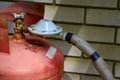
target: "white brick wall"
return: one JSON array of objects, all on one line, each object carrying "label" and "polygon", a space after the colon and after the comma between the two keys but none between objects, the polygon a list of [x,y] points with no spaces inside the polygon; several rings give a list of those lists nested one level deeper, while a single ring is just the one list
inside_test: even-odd
[{"label": "white brick wall", "polygon": [[117,43],[120,44],[120,27],[117,32]]},{"label": "white brick wall", "polygon": [[[99,75],[95,68],[94,67],[91,61],[92,60],[86,59],[76,58],[72,58],[66,57],[65,60],[64,67],[65,65],[64,71],[67,72],[80,73],[84,74],[88,74]],[[108,65],[110,70],[112,70],[112,68],[113,64],[111,62],[107,62]]]},{"label": "white brick wall", "polygon": [[100,28],[103,26],[92,26],[78,25],[64,24],[56,24],[63,27],[64,32],[71,32],[77,34],[86,40],[89,41],[103,42],[112,43],[114,42],[115,29],[113,28],[105,28],[107,27]]},{"label": "white brick wall", "polygon": [[78,35],[79,35],[85,39],[85,40],[90,41],[103,42],[113,43],[114,41],[114,34],[115,30],[112,28],[101,28],[101,25],[100,27],[90,26],[82,26],[82,27],[79,32]]},{"label": "white brick wall", "polygon": [[115,66],[115,75],[116,77],[120,77],[120,68],[119,70],[120,66],[120,63],[116,63]]},{"label": "white brick wall", "polygon": [[120,60],[120,56],[119,58],[120,54],[120,46],[119,45],[107,44],[91,44],[99,53],[99,55],[100,53],[102,57],[106,59],[113,60]]},{"label": "white brick wall", "polygon": [[103,80],[99,77],[93,76],[95,77],[91,76],[83,75],[82,78],[82,80]]},{"label": "white brick wall", "polygon": [[64,79],[62,80],[80,80],[80,75],[74,74],[65,73],[64,75]]},{"label": "white brick wall", "polygon": [[56,0],[57,5],[58,4],[69,5],[80,6],[82,6],[87,7],[85,6],[89,7],[87,6],[92,7],[103,7],[116,8],[117,6],[117,0]]},{"label": "white brick wall", "polygon": [[[47,4],[45,11],[45,18],[50,19],[55,21],[68,22],[81,23],[83,23],[84,19],[84,9],[82,8],[66,7],[63,7],[59,6],[61,7],[57,6],[50,6],[52,5],[48,6]],[[51,12],[46,12],[49,11]]]},{"label": "white brick wall", "polygon": [[120,11],[118,10],[112,10],[98,9],[87,9],[87,13],[86,17],[87,15],[86,19],[86,23],[89,24],[103,25],[107,25],[110,26],[108,25],[113,26],[119,26],[120,24],[119,20],[120,22]]}]

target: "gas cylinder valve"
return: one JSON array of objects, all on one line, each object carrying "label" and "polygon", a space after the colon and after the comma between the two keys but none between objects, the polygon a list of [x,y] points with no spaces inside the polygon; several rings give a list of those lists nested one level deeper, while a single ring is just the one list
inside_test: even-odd
[{"label": "gas cylinder valve", "polygon": [[[23,24],[24,20],[24,18],[26,15],[26,13],[20,12],[14,12],[16,13],[12,13],[12,15],[14,18],[13,22],[11,21],[7,21],[8,25],[8,28],[10,28],[9,31],[10,33],[14,33],[13,40],[18,41],[16,42],[20,42],[23,41],[25,36],[24,33],[28,32],[27,27],[28,29],[28,25],[27,24]],[[11,24],[12,24],[12,25],[11,26]]]}]

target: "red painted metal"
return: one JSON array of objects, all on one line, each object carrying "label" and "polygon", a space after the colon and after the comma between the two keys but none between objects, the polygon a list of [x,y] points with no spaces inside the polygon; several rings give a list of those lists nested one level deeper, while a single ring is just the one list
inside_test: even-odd
[{"label": "red painted metal", "polygon": [[[5,52],[5,53],[9,54],[9,38],[8,38],[8,30],[7,28],[6,25],[4,25],[2,23],[0,23],[0,52]],[[4,27],[3,27],[4,26]]]},{"label": "red painted metal", "polygon": [[0,8],[0,22],[4,23],[5,24],[6,24],[6,20],[12,20],[10,21],[14,20],[13,16],[11,16],[11,13],[19,12],[23,12],[27,14],[27,16],[25,16],[24,20],[24,24],[28,24],[31,25],[36,23],[41,19],[43,19],[44,13],[44,4],[37,3],[31,2],[17,2],[9,6],[2,8]]},{"label": "red painted metal", "polygon": [[[45,38],[31,37],[27,37],[27,40],[23,41],[25,42],[18,43],[13,40],[12,41],[12,37],[9,38],[10,50],[10,55],[5,54],[2,52],[0,52],[0,80],[62,80],[63,72],[63,63],[64,59],[61,51],[56,45],[49,41],[44,39]],[[50,59],[50,58],[46,56],[46,54],[51,46],[57,49],[57,50],[53,59]]]},{"label": "red painted metal", "polygon": [[[18,2],[8,7],[0,9],[0,36],[1,34],[0,41],[0,80],[62,80],[63,72],[63,62],[64,60],[63,55],[60,49],[54,44],[47,40],[43,38],[33,37],[27,37],[27,39],[23,39],[18,41],[13,39],[13,36],[9,36],[9,39],[8,37],[7,28],[5,28],[6,22],[6,20],[13,20],[13,18],[11,15],[11,13],[18,11],[27,13],[27,15],[24,20],[25,22],[23,23],[31,25],[35,23],[39,20],[43,18],[44,12],[44,5],[42,5],[38,3],[22,2]],[[49,51],[50,47],[53,47],[58,50],[56,52],[55,50],[55,55],[52,59],[45,55],[49,52],[51,53],[51,51]],[[6,52],[10,52],[10,54],[6,54]]]}]

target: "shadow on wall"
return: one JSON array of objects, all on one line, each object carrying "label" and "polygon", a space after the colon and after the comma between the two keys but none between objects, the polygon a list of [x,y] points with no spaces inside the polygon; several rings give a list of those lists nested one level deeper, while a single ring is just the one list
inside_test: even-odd
[{"label": "shadow on wall", "polygon": [[84,9],[82,8],[66,7],[60,6],[46,5],[45,8],[45,13],[44,18],[47,19],[53,20],[58,22],[73,23],[83,23],[84,22],[83,18],[84,20]]},{"label": "shadow on wall", "polygon": [[72,77],[68,76],[70,75],[64,74],[64,79],[62,80],[74,80],[70,78]]}]

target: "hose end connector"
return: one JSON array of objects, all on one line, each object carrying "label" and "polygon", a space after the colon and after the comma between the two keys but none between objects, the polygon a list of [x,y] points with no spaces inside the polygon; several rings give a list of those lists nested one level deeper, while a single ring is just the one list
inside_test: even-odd
[{"label": "hose end connector", "polygon": [[68,33],[64,33],[64,40],[65,40],[69,43],[71,43],[71,39],[73,35],[73,33],[67,32]]}]

